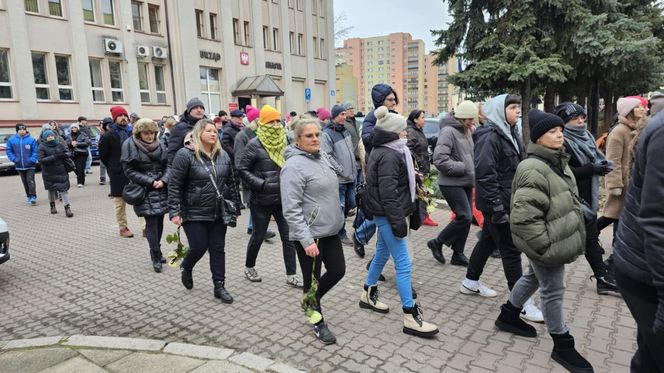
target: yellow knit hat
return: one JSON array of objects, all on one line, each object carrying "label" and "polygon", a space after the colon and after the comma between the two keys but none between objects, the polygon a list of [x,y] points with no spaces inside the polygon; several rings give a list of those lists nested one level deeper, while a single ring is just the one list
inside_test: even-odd
[{"label": "yellow knit hat", "polygon": [[269,105],[265,105],[260,109],[259,120],[260,124],[266,124],[275,121],[279,121],[281,120],[281,116],[280,112],[276,110],[276,109]]}]

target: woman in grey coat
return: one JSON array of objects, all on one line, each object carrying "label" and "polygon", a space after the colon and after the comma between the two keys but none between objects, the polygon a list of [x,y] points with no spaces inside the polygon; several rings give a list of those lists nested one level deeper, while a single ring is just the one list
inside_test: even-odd
[{"label": "woman in grey coat", "polygon": [[442,251],[442,245],[450,246],[453,252],[451,260],[451,265],[468,266],[468,259],[463,252],[472,221],[472,193],[475,171],[473,158],[474,154],[474,145],[470,129],[478,115],[477,105],[470,101],[464,101],[457,106],[453,117],[451,114],[441,119],[440,126],[441,127],[433,157],[433,163],[439,172],[438,179],[439,188],[449,206],[456,216],[435,238],[427,243],[435,259],[442,263],[446,263]]},{"label": "woman in grey coat", "polygon": [[[294,242],[303,278],[303,291],[306,295],[311,285],[312,275],[312,267],[315,261],[314,275],[319,283],[316,295],[317,311],[322,315],[320,300],[345,275],[345,260],[340,238],[338,234],[344,223],[344,218],[340,209],[339,185],[336,173],[326,154],[320,151],[321,127],[316,117],[304,116],[295,119],[293,123],[295,139],[295,143],[287,148],[285,152],[286,161],[280,175],[280,190],[283,212],[289,227],[289,238]],[[314,336],[326,345],[336,343],[336,338],[328,328],[325,319],[321,318],[313,327]],[[326,271],[321,277],[321,268],[324,263]]]}]

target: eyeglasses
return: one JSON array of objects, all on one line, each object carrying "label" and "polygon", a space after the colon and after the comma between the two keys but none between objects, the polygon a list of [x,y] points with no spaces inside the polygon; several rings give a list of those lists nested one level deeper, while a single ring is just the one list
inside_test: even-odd
[{"label": "eyeglasses", "polygon": [[396,98],[386,98],[385,101],[392,102],[396,102]]},{"label": "eyeglasses", "polygon": [[313,134],[300,135],[300,136],[311,139],[312,138],[318,138],[320,137],[320,133],[311,133]]}]

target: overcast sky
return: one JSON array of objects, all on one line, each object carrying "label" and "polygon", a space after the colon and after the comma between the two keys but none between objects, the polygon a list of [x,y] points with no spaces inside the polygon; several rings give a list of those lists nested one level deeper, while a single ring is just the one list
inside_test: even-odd
[{"label": "overcast sky", "polygon": [[[349,26],[353,27],[348,34],[348,38],[355,37],[368,37],[384,35],[396,32],[410,32],[414,39],[420,39],[424,40],[427,52],[434,49],[433,41],[430,30],[435,29],[446,28],[450,19],[447,13],[447,5],[441,0],[334,0],[334,12],[336,16],[344,12],[347,19],[342,23],[345,27]],[[341,41],[337,46],[343,46]]]}]

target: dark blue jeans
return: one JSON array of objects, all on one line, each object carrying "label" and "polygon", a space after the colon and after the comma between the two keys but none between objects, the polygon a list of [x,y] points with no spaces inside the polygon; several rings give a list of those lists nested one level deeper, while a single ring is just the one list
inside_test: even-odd
[{"label": "dark blue jeans", "polygon": [[[339,192],[341,207],[342,212],[345,219],[348,215],[349,211],[355,208],[355,201],[356,185],[355,181],[350,183],[339,183]],[[345,222],[344,225],[339,233],[339,236],[342,237],[346,236]]]},{"label": "dark blue jeans", "polygon": [[225,281],[225,253],[224,249],[225,245],[226,226],[221,219],[213,221],[191,221],[183,223],[183,227],[189,244],[189,251],[181,265],[185,269],[192,270],[195,265],[203,256],[209,249],[210,261],[210,267],[213,281]]}]

